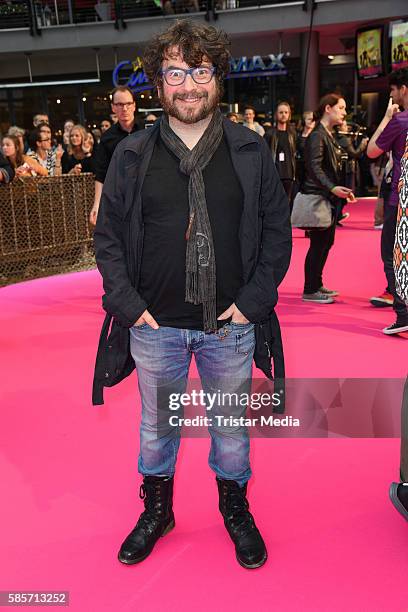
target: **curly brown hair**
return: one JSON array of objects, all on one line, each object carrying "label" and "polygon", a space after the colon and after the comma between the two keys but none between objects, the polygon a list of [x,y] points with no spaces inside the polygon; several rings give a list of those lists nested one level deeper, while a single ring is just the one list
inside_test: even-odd
[{"label": "curly brown hair", "polygon": [[194,67],[200,66],[204,57],[208,58],[216,69],[216,76],[221,92],[223,80],[230,71],[230,40],[225,32],[214,27],[195,22],[188,19],[176,20],[176,22],[163,32],[155,35],[146,46],[143,56],[143,64],[146,75],[151,83],[160,86],[161,82],[160,72],[163,60],[167,58],[169,50],[173,47],[178,47],[183,59],[189,66]]}]

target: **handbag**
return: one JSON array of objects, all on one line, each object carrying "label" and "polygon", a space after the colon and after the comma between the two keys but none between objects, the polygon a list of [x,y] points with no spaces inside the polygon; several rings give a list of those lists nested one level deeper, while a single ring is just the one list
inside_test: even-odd
[{"label": "handbag", "polygon": [[332,216],[332,209],[329,200],[320,195],[314,194],[306,194],[299,192],[296,196],[293,203],[293,208],[291,218],[292,227],[308,230],[314,229],[318,229],[322,230],[330,227],[333,221]]}]

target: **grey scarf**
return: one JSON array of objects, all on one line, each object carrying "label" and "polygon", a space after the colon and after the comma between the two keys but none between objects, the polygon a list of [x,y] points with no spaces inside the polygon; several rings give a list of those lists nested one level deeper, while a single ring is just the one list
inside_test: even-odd
[{"label": "grey scarf", "polygon": [[212,332],[217,330],[216,304],[216,266],[214,248],[211,227],[208,214],[203,176],[203,170],[211,160],[223,137],[222,120],[222,113],[217,109],[204,133],[194,148],[190,150],[174,132],[170,127],[167,116],[163,115],[160,124],[160,135],[164,143],[180,160],[180,170],[189,177],[188,193],[189,197],[189,221],[186,233],[187,246],[186,251],[186,282],[185,301],[196,305],[203,304],[204,332]]}]

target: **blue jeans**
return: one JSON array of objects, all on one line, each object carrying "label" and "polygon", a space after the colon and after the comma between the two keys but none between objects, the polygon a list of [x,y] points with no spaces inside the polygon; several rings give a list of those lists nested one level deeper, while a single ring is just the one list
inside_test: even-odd
[{"label": "blue jeans", "polygon": [[[254,325],[229,323],[216,333],[208,334],[201,331],[164,327],[155,330],[145,324],[130,329],[130,349],[136,366],[142,403],[142,414],[140,432],[140,452],[138,466],[139,472],[144,475],[173,475],[180,443],[180,427],[169,425],[169,418],[158,418],[158,413],[169,416],[169,393],[183,394],[186,389],[191,358],[194,353],[204,393],[250,393],[253,355],[255,346]],[[223,406],[216,403],[207,415],[212,417],[212,423],[208,428],[211,438],[209,465],[220,478],[237,481],[241,487],[248,481],[251,475],[249,460],[249,437],[245,426],[224,424],[223,419],[217,420],[215,415],[240,417],[245,415],[246,407],[238,404]],[[182,416],[179,409],[177,415]]]}]

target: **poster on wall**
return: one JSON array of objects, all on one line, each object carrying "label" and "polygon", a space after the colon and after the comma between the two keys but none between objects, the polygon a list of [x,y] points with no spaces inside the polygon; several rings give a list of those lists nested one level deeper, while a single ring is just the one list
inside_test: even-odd
[{"label": "poster on wall", "polygon": [[391,62],[392,70],[397,70],[401,68],[408,68],[408,21],[391,23]]},{"label": "poster on wall", "polygon": [[372,27],[357,31],[356,56],[356,61],[359,78],[372,78],[380,76],[384,73],[384,66],[382,45],[383,33],[383,28],[381,27]]}]

